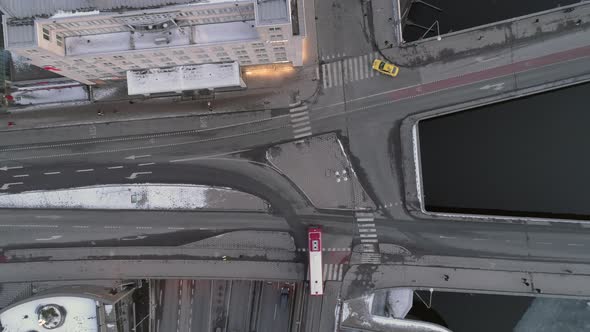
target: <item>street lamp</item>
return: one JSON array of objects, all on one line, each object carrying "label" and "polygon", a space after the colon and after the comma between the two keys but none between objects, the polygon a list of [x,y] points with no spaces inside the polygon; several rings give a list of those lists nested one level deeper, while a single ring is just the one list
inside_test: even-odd
[{"label": "street lamp", "polygon": [[420,39],[423,39],[432,29],[436,24],[437,37],[437,40],[439,41],[442,39],[440,35],[440,29],[438,20],[436,20],[427,30],[422,36]]}]

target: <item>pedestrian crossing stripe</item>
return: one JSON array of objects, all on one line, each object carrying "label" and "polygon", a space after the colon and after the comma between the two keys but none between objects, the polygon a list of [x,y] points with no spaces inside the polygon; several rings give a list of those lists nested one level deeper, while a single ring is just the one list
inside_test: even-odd
[{"label": "pedestrian crossing stripe", "polygon": [[307,137],[312,135],[312,129],[307,105],[300,106],[294,107],[289,110],[290,116],[290,120],[294,139],[299,139]]},{"label": "pedestrian crossing stripe", "polygon": [[[345,264],[323,264],[323,280],[326,281],[341,281],[343,280],[344,272],[344,268]],[[309,268],[306,276],[306,280],[309,280]]]},{"label": "pedestrian crossing stripe", "polygon": [[372,69],[372,62],[380,56],[378,52],[375,52],[371,54],[365,54],[360,56],[338,60],[330,63],[325,63],[321,65],[321,76],[324,89],[341,86],[348,83],[362,80],[374,77],[375,73]]}]

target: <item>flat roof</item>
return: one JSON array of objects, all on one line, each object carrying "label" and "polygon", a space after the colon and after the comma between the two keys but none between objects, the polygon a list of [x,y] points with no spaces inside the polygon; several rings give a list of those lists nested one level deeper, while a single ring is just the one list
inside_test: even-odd
[{"label": "flat roof", "polygon": [[254,0],[255,4],[256,19],[257,25],[263,25],[284,24],[290,22],[290,11],[289,9],[290,5],[289,0]]},{"label": "flat roof", "polygon": [[189,90],[210,89],[223,87],[240,86],[240,77],[239,66],[237,62],[192,65],[163,68],[157,68],[142,70],[127,71],[128,95],[143,95],[155,93],[173,92],[177,92]]},{"label": "flat roof", "polygon": [[37,331],[49,331],[39,326],[39,315],[37,311],[40,306],[53,304],[65,308],[64,317],[62,325],[49,330],[53,332],[67,332],[71,331],[84,332],[98,332],[97,306],[94,300],[86,298],[69,296],[57,296],[52,297],[37,299],[23,303],[10,308],[0,314],[0,322],[6,332]]}]

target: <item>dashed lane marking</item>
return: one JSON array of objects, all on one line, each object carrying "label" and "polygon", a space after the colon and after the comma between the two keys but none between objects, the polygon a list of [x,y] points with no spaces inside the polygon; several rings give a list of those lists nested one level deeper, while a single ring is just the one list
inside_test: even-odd
[{"label": "dashed lane marking", "polygon": [[76,170],[76,173],[91,172],[95,171],[93,170],[95,169],[79,169],[81,170]]},{"label": "dashed lane marking", "polygon": [[7,166],[2,166],[4,167],[0,167],[1,172],[2,171],[6,171],[16,169],[21,169],[24,167],[22,166],[11,166],[13,167]]},{"label": "dashed lane marking", "polygon": [[[326,252],[350,252],[351,250],[351,248],[324,248],[326,247],[322,248],[322,251]],[[306,252],[307,250],[307,248],[297,248],[296,251],[301,252]]]},{"label": "dashed lane marking", "polygon": [[9,227],[28,228],[58,228],[61,226],[57,225],[48,225],[28,224],[17,224],[19,225],[11,224],[0,224],[0,227]]},{"label": "dashed lane marking", "polygon": [[153,162],[149,162],[151,163],[143,163],[137,165],[140,167],[145,166],[149,166],[157,164]]},{"label": "dashed lane marking", "polygon": [[125,167],[123,166],[111,166],[106,168],[109,170],[117,169],[121,169]]},{"label": "dashed lane marking", "polygon": [[45,175],[57,175],[62,173],[58,171],[54,171],[56,172],[48,172],[42,173]]},{"label": "dashed lane marking", "polygon": [[29,177],[29,174],[21,174],[17,175],[13,175],[13,178],[18,178]]},{"label": "dashed lane marking", "polygon": [[[53,158],[57,158],[77,156],[96,155],[110,153],[119,153],[129,151],[136,151],[161,148],[173,147],[187,145],[217,141],[257,134],[278,130],[289,127],[289,124],[282,125],[268,128],[254,130],[244,131],[237,134],[223,136],[204,139],[193,140],[189,141],[146,146],[139,146],[126,148],[105,150],[104,150],[70,153],[66,153],[51,155],[31,156],[12,158],[5,158],[9,160],[31,160]],[[258,122],[253,120],[250,124]],[[214,129],[222,129],[220,126]],[[276,117],[270,119],[276,119]]]}]

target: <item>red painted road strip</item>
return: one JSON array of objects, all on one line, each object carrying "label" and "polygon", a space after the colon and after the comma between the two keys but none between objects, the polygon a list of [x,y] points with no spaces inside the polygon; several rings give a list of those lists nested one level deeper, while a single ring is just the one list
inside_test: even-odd
[{"label": "red painted road strip", "polygon": [[540,57],[516,62],[511,64],[500,66],[466,74],[438,81],[431,82],[394,91],[390,95],[393,100],[399,100],[431,93],[441,90],[470,84],[513,74],[523,72],[552,64],[569,61],[585,57],[590,56],[590,45],[587,46],[555,53]]}]

